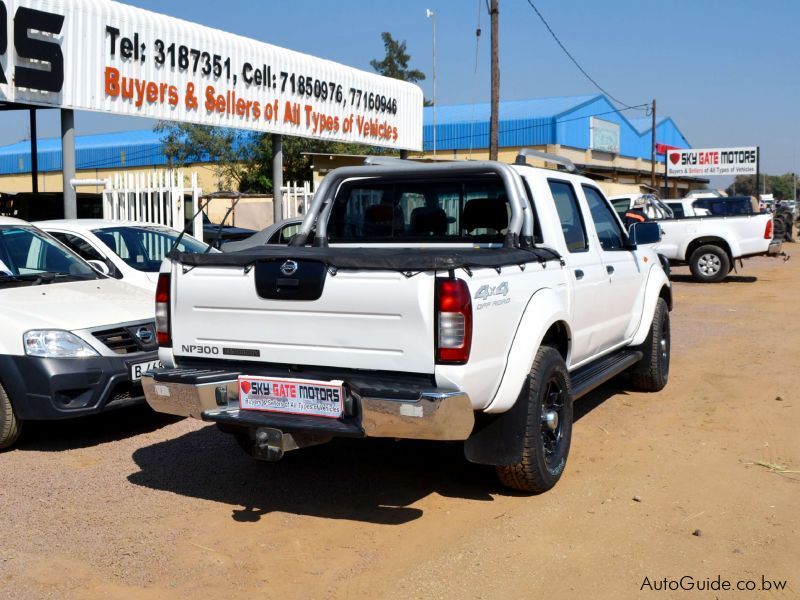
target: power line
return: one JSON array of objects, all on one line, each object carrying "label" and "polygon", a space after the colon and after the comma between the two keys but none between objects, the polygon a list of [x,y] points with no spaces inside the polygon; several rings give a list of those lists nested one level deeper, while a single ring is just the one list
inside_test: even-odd
[{"label": "power line", "polygon": [[644,107],[633,107],[618,99],[606,90],[593,78],[589,74],[579,63],[560,40],[542,14],[534,4],[532,0],[527,0],[529,4],[552,36],[556,42],[567,56],[587,79],[599,90],[607,96],[619,104],[629,109],[635,108],[640,109],[644,109]]}]

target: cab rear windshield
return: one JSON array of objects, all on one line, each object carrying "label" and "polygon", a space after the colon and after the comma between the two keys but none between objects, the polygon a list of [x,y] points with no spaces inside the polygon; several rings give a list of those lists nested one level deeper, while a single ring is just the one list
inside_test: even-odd
[{"label": "cab rear windshield", "polygon": [[451,243],[465,242],[487,244],[502,243],[509,224],[511,211],[504,185],[499,178],[487,176],[478,178],[466,178],[447,180],[373,180],[367,179],[348,182],[341,187],[334,202],[328,224],[328,240],[333,243],[381,242],[388,243],[420,242]]}]

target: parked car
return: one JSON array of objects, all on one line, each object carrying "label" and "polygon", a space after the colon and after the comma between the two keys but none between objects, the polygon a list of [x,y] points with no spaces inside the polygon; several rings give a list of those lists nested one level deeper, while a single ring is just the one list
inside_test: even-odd
[{"label": "parked car", "polygon": [[627,211],[634,207],[634,203],[639,199],[643,199],[645,203],[644,213],[651,219],[656,220],[660,219],[673,218],[673,214],[671,208],[654,194],[627,194],[608,197],[615,210],[624,221],[624,216]]},{"label": "parked car", "polygon": [[0,449],[9,447],[16,441],[25,421],[74,418],[144,401],[140,380],[142,373],[159,365],[153,310],[153,295],[142,289],[102,275],[76,254],[33,225],[14,218],[0,217],[0,378]]},{"label": "parked car", "polygon": [[333,170],[323,181],[291,246],[254,244],[237,252],[204,255],[180,253],[163,262],[156,293],[159,355],[165,365],[143,379],[147,400],[156,411],[202,418],[235,435],[243,449],[258,459],[277,460],[287,451],[341,437],[378,437],[463,441],[468,460],[494,466],[505,486],[536,493],[553,487],[565,469],[572,434],[573,401],[621,372],[628,372],[633,388],[658,392],[668,383],[670,354],[671,286],[651,245],[659,239],[658,223],[638,223],[626,232],[612,207],[592,179],[523,164],[512,165],[487,161],[417,164],[384,163]]},{"label": "parked car", "polygon": [[[84,259],[95,263],[102,273],[154,292],[161,262],[181,232],[159,224],[90,219],[39,221],[36,225],[60,241]],[[207,245],[188,235],[183,235],[179,247],[180,251],[201,253],[209,249]]]},{"label": "parked car", "polygon": [[303,218],[290,218],[269,226],[263,230],[241,241],[234,241],[228,242],[221,247],[222,252],[235,252],[245,248],[249,248],[255,245],[265,244],[276,245],[287,245],[293,236],[299,233]]}]

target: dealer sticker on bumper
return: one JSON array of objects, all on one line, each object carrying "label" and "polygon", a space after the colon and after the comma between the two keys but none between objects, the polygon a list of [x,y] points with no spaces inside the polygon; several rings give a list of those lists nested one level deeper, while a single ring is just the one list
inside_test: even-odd
[{"label": "dealer sticker on bumper", "polygon": [[343,381],[323,381],[245,376],[239,376],[238,380],[240,409],[288,413],[292,414],[336,418],[342,416],[344,403]]}]

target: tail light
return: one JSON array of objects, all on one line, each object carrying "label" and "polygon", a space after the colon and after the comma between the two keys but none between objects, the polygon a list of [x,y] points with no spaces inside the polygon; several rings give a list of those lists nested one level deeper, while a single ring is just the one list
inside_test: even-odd
[{"label": "tail light", "polygon": [[772,239],[773,235],[773,220],[769,219],[766,224],[764,234],[764,239]]},{"label": "tail light", "polygon": [[160,347],[172,347],[170,327],[170,298],[171,278],[170,274],[164,273],[160,273],[158,279],[156,293],[156,298],[155,315],[157,342]]},{"label": "tail light", "polygon": [[469,359],[472,337],[472,309],[469,290],[465,281],[458,279],[437,279],[436,299],[437,329],[436,333],[437,349],[437,364],[465,364]]}]

